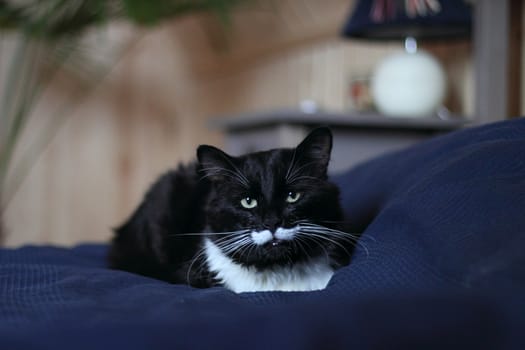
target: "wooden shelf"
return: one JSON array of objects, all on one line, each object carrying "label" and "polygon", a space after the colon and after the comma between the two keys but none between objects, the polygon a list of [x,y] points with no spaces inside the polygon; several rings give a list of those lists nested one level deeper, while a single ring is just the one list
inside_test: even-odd
[{"label": "wooden shelf", "polygon": [[231,132],[260,128],[278,125],[301,125],[314,127],[320,125],[332,126],[338,128],[349,127],[353,128],[374,129],[412,130],[423,131],[451,131],[462,127],[470,123],[467,119],[455,116],[449,119],[441,119],[437,116],[421,117],[417,118],[397,117],[387,117],[377,113],[369,112],[364,113],[350,112],[346,113],[338,112],[319,111],[314,113],[307,113],[297,109],[287,108],[261,112],[240,114],[232,116],[218,118],[212,121],[212,127]]},{"label": "wooden shelf", "polygon": [[415,144],[436,135],[441,134],[461,128],[467,125],[467,120],[459,118],[444,120],[437,117],[415,118],[399,118],[387,117],[372,113],[347,113],[320,111],[313,113],[306,113],[297,109],[280,109],[271,111],[224,116],[213,121],[211,126],[224,131],[226,135],[226,151],[233,155],[237,155],[260,150],[283,147],[295,147],[313,127],[322,125],[331,127],[334,137],[334,144],[330,169],[331,173],[342,171],[361,162],[382,154]]}]

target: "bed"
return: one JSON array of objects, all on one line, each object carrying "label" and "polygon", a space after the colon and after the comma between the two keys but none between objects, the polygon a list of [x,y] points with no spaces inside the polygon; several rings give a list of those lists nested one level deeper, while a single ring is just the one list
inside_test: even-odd
[{"label": "bed", "polygon": [[457,131],[369,161],[333,178],[341,187],[345,215],[353,231],[362,235],[350,265],[338,270],[325,290],[313,292],[272,292],[235,294],[223,288],[194,289],[106,268],[107,244],[85,244],[70,248],[34,246],[0,250],[0,349],[178,349],[182,348],[305,349],[455,348],[498,349],[525,348],[525,337],[521,334],[525,326],[525,118],[511,120]]}]

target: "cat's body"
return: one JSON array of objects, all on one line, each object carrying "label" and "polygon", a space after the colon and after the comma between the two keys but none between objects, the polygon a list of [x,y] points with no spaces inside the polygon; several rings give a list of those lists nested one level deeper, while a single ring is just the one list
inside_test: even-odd
[{"label": "cat's body", "polygon": [[355,238],[340,231],[342,216],[338,188],[327,180],[327,169],[331,148],[331,132],[325,128],[315,129],[296,149],[278,149],[250,154],[239,157],[232,157],[211,146],[200,146],[197,152],[199,162],[166,173],[152,187],[139,207],[128,221],[117,230],[110,253],[110,262],[112,267],[129,271],[175,283],[185,283],[197,287],[224,286],[236,292],[271,290],[315,290],[324,288],[337,268],[348,263],[349,257]]}]

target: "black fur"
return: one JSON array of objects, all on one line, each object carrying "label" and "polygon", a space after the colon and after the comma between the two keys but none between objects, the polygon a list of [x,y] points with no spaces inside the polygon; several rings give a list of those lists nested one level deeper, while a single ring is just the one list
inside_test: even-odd
[{"label": "black fur", "polygon": [[[117,268],[175,283],[187,283],[196,287],[207,287],[219,284],[207,269],[204,256],[199,256],[204,236],[216,241],[226,236],[217,233],[241,230],[269,230],[273,232],[279,227],[288,228],[305,221],[332,229],[341,229],[342,211],[340,205],[338,188],[327,180],[327,170],[332,144],[331,132],[326,128],[318,128],[311,132],[296,149],[278,149],[233,157],[212,146],[200,146],[197,151],[198,163],[167,172],[154,184],[129,220],[116,230],[109,256],[111,267]],[[263,269],[277,265],[292,264],[327,254],[334,269],[348,263],[353,242],[340,234],[325,240],[317,238],[305,239],[299,244],[293,241],[280,241],[260,246],[228,252],[228,256],[238,263]],[[257,200],[258,204],[255,208],[247,209],[240,204],[242,199],[248,197]],[[290,192],[301,194],[296,203],[289,203],[285,200]]]}]

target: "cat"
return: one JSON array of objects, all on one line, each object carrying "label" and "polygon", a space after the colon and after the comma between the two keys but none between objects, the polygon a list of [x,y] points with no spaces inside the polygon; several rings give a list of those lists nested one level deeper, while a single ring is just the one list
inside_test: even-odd
[{"label": "cat", "polygon": [[352,250],[357,238],[342,231],[343,212],[341,207],[339,187],[328,180],[327,172],[332,146],[332,133],[328,128],[322,127],[312,130],[296,148],[281,148],[233,157],[213,146],[202,145],[197,148],[197,162],[167,172],[154,183],[128,221],[116,229],[109,254],[110,267],[180,284],[186,284],[200,288],[223,286],[235,292],[276,291],[307,291],[324,289],[337,268],[348,264]]}]

